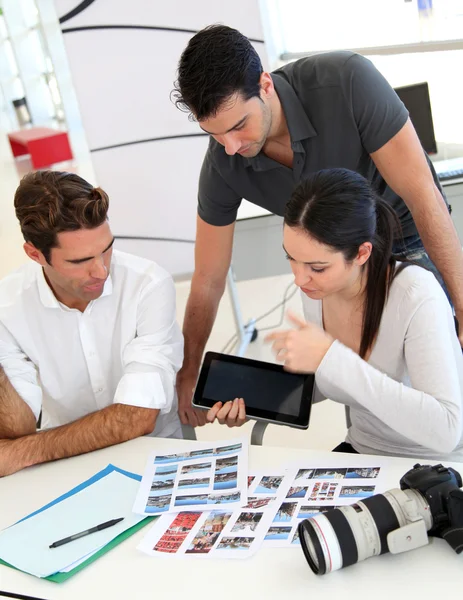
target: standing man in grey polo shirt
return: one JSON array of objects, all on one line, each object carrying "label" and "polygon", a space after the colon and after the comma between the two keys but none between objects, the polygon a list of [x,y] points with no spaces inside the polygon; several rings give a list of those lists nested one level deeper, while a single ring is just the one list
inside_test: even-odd
[{"label": "standing man in grey polo shirt", "polygon": [[[175,94],[177,107],[188,111],[211,137],[201,172],[199,185],[195,269],[184,321],[185,361],[177,379],[180,420],[193,426],[205,424],[205,414],[191,408],[191,399],[204,348],[213,325],[231,260],[234,226],[239,205],[244,198],[278,215],[283,215],[285,206],[295,186],[312,172],[327,168],[342,167],[358,172],[374,184],[380,195],[394,207],[401,221],[408,256],[433,269],[450,294],[458,319],[463,323],[463,254],[437,176],[417,137],[404,106],[386,80],[367,59],[351,52],[333,52],[312,56],[287,65],[271,73],[264,72],[259,58],[248,39],[236,30],[219,24],[201,31],[192,38],[181,56]],[[404,251],[398,244],[394,251]]]}]

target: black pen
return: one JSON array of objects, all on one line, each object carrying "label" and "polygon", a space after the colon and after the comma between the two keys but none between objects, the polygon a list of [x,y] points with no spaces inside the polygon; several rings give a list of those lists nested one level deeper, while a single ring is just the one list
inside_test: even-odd
[{"label": "black pen", "polygon": [[113,526],[125,519],[123,518],[114,519],[103,523],[89,529],[65,538],[57,541],[51,544],[48,548],[55,548],[88,535],[105,529],[109,527]]},{"label": "black pen", "polygon": [[11,592],[1,591],[0,592],[0,596],[3,597],[11,598],[19,600],[44,600],[39,598],[21,594]]}]

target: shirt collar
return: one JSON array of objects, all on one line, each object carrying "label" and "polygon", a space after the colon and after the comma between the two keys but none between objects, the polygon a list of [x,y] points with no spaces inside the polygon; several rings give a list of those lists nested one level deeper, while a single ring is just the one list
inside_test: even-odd
[{"label": "shirt collar", "polygon": [[[57,299],[45,278],[43,268],[39,267],[37,277],[37,282],[40,299],[44,307],[51,308],[59,308],[63,306]],[[113,290],[113,285],[111,275],[109,275],[105,283],[101,296],[96,300],[94,302],[105,296],[111,295]]]},{"label": "shirt collar", "polygon": [[[316,136],[317,133],[305,111],[303,106],[294,89],[283,77],[277,74],[271,74],[277,94],[279,98],[288,127],[291,141],[291,145],[294,152],[303,152],[302,140]],[[278,165],[270,159],[260,152],[256,157],[244,157],[244,162],[246,167],[251,166],[256,170],[260,170]]]},{"label": "shirt collar", "polygon": [[284,112],[288,127],[292,144],[301,140],[316,136],[317,134],[304,108],[293,87],[280,75],[276,74],[272,74],[273,82]]}]

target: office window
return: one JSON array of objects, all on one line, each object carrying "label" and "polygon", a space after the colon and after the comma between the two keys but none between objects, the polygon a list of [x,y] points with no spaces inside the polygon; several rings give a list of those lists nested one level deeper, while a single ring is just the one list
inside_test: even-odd
[{"label": "office window", "polygon": [[462,116],[463,96],[463,0],[263,0],[261,5],[267,19],[267,37],[273,42],[267,46],[274,52],[271,60],[273,68],[305,55],[339,49],[352,49],[360,52],[370,59],[394,88],[428,82],[439,159],[463,155],[463,120]]},{"label": "office window", "polygon": [[352,48],[368,48],[394,46],[463,39],[463,0],[277,0],[266,3],[273,22],[280,30],[282,55],[297,53]]}]

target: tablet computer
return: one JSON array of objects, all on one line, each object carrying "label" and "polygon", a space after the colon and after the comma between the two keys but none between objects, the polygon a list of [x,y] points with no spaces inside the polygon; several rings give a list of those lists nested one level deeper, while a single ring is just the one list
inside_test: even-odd
[{"label": "tablet computer", "polygon": [[195,407],[209,409],[218,401],[225,403],[236,398],[244,398],[247,417],[304,429],[308,428],[315,380],[313,374],[306,375],[291,373],[284,370],[283,366],[261,361],[212,352],[206,352],[192,402]]}]

